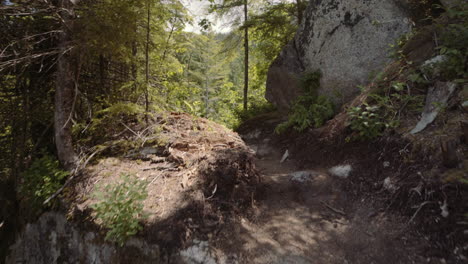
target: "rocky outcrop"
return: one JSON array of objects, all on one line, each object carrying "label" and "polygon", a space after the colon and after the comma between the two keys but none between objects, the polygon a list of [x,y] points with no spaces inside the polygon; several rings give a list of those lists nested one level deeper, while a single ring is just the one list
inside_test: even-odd
[{"label": "rocky outcrop", "polygon": [[[41,215],[37,221],[27,224],[16,236],[15,244],[10,247],[6,263],[35,263],[39,264],[68,263],[222,263],[222,255],[212,256],[209,237],[223,227],[225,218],[233,212],[239,215],[251,208],[261,176],[255,168],[252,151],[242,140],[237,133],[211,121],[180,113],[165,113],[155,117],[150,128],[137,123],[130,124],[133,135],[115,136],[108,145],[110,150],[86,167],[80,176],[71,181],[60,198],[63,206],[61,212],[47,212]],[[142,229],[138,234],[128,239],[122,247],[104,240],[104,236],[107,230],[95,216],[92,205],[100,200],[92,194],[103,186],[119,184],[124,174],[147,183],[146,191],[148,195],[141,205],[148,217],[141,221]],[[145,136],[145,144],[136,143],[144,131],[150,131]],[[121,211],[109,209],[108,213],[119,215]]]},{"label": "rocky outcrop", "polygon": [[141,239],[132,238],[126,244],[124,248],[121,248],[115,244],[105,243],[99,234],[92,232],[83,231],[83,229],[69,222],[63,214],[52,212],[41,215],[37,222],[27,225],[18,237],[15,244],[11,249],[10,255],[6,259],[6,264],[19,263],[97,263],[161,263],[159,247],[148,243]]},{"label": "rocky outcrop", "polygon": [[283,50],[270,67],[268,72],[266,98],[283,110],[288,109],[292,101],[302,92],[298,81],[303,73],[315,71],[322,71],[321,87],[318,93],[331,97],[335,104],[340,105],[352,99],[359,91],[358,86],[367,84],[372,77],[389,62],[389,45],[394,43],[401,35],[410,31],[412,26],[410,15],[406,13],[403,0],[384,1],[378,0],[311,0],[305,12],[305,18],[294,39]]}]

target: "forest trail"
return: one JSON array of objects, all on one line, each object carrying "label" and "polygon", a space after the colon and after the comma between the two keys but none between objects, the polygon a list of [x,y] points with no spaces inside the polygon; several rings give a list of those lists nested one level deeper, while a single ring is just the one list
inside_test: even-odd
[{"label": "forest trail", "polygon": [[[263,156],[257,158],[256,165],[263,176],[262,190],[259,198],[255,204],[256,215],[252,220],[242,219],[239,225],[224,230],[219,234],[215,247],[222,250],[226,256],[235,256],[235,263],[377,263],[418,263],[422,261],[416,251],[423,244],[408,236],[408,229],[403,221],[383,212],[376,212],[369,208],[366,201],[351,201],[341,189],[339,181],[343,181],[327,174],[327,169],[315,168],[308,170],[300,170],[293,160],[288,159],[280,164],[284,152],[269,145],[260,135],[258,140],[246,140],[250,146]],[[300,181],[291,180],[298,171],[306,171],[310,177]]]}]

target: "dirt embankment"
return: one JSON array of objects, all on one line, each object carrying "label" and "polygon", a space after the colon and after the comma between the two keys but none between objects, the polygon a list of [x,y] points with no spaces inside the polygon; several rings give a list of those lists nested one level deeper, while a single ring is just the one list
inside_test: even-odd
[{"label": "dirt embankment", "polygon": [[132,131],[126,131],[126,141],[120,141],[121,135],[113,141],[106,143],[99,157],[85,172],[75,179],[66,192],[69,214],[72,219],[89,229],[104,231],[93,219],[93,212],[89,206],[95,202],[91,195],[97,186],[118,182],[120,175],[127,174],[148,182],[148,196],[144,203],[144,211],[149,214],[141,234],[147,243],[157,243],[165,254],[172,254],[194,238],[206,239],[224,226],[228,217],[247,213],[255,198],[256,189],[261,179],[255,168],[252,152],[237,134],[216,123],[200,118],[196,118],[187,114],[171,113],[154,119],[154,123],[147,127],[140,126],[129,127]]},{"label": "dirt embankment", "polygon": [[[410,260],[420,263],[464,263],[468,254],[467,234],[468,190],[467,186],[455,181],[446,180],[451,173],[463,171],[463,169],[450,169],[445,167],[441,151],[433,148],[435,144],[430,139],[447,124],[447,120],[438,121],[419,136],[417,140],[411,140],[395,134],[386,134],[379,139],[368,142],[345,140],[351,131],[345,128],[331,137],[325,136],[323,129],[312,129],[305,133],[300,134],[293,131],[280,135],[273,134],[275,125],[282,119],[274,114],[268,114],[248,122],[239,129],[240,133],[252,136],[261,135],[252,144],[261,146],[257,149],[262,154],[262,143],[265,138],[282,155],[288,149],[290,164],[297,170],[315,170],[322,171],[324,175],[330,175],[329,168],[339,165],[350,165],[351,169],[350,175],[346,178],[334,177],[331,184],[333,191],[327,195],[336,194],[339,198],[330,203],[352,216],[362,219],[365,227],[359,231],[364,234],[377,226],[387,238],[375,243],[385,242],[396,251],[405,252],[410,255],[415,254],[413,259],[396,259],[397,253],[388,253],[394,256],[386,259],[396,261],[391,263],[406,263]],[[458,130],[448,133],[456,138],[463,134]],[[348,263],[372,263],[359,259]],[[372,259],[376,263],[387,263],[377,257]],[[352,240],[349,245],[343,244],[344,248],[351,249]]]},{"label": "dirt embankment", "polygon": [[[272,131],[283,119],[273,114],[260,116],[244,124],[239,130],[246,143],[236,134],[212,122],[182,114],[171,114],[157,119],[148,127],[130,126],[123,141],[115,139],[105,144],[95,161],[64,192],[64,207],[68,213],[67,218],[46,214],[38,226],[29,228],[45,238],[39,243],[24,233],[20,244],[15,245],[15,255],[24,258],[36,248],[44,259],[53,259],[58,254],[61,259],[92,259],[96,256],[105,262],[111,259],[116,263],[154,263],[154,259],[171,263],[401,263],[464,263],[467,252],[464,223],[460,222],[466,210],[467,190],[454,183],[443,183],[439,176],[446,171],[434,157],[422,154],[406,141],[394,135],[371,142],[345,142],[345,134],[324,140],[320,130],[311,130],[302,134],[292,132],[278,136]],[[47,228],[70,230],[68,224],[72,223],[73,234],[85,231],[104,234],[105,230],[93,218],[94,214],[90,206],[94,201],[91,195],[98,185],[117,182],[121,173],[129,174],[149,183],[144,207],[149,217],[144,223],[144,229],[123,248],[116,248],[102,241],[103,236],[73,235],[54,231],[55,237],[48,237]],[[88,250],[81,255],[70,249],[68,245],[80,245]]]}]

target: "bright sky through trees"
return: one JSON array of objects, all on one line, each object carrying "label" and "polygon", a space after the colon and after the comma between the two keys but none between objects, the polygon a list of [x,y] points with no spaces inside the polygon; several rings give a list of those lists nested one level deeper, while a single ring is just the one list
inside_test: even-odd
[{"label": "bright sky through trees", "polygon": [[202,19],[206,18],[212,23],[212,27],[214,31],[222,33],[230,32],[231,28],[229,21],[225,18],[221,19],[217,18],[212,14],[208,14],[209,1],[205,0],[183,0],[182,2],[188,9],[190,14],[194,18],[193,25],[187,24],[185,31],[192,32],[200,32],[200,27],[198,24]]}]

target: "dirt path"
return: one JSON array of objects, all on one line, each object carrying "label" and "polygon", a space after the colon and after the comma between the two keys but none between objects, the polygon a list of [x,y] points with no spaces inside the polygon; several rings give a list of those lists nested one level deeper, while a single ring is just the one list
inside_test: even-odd
[{"label": "dirt path", "polygon": [[218,245],[226,255],[236,256],[234,263],[421,263],[422,259],[415,253],[419,243],[407,237],[408,230],[401,220],[381,212],[373,211],[365,200],[352,202],[340,188],[339,182],[344,180],[329,175],[324,168],[308,168],[309,178],[302,182],[292,180],[293,173],[299,171],[293,160],[288,159],[284,163],[280,163],[284,151],[270,147],[267,142],[256,140],[246,141],[264,157],[258,157],[257,166],[263,175],[264,189],[256,203],[257,216],[250,220],[242,219],[241,223],[223,231],[218,236]]}]

